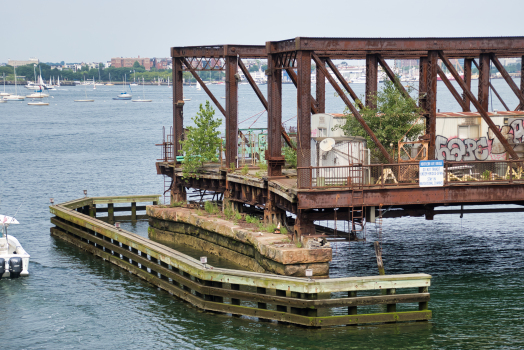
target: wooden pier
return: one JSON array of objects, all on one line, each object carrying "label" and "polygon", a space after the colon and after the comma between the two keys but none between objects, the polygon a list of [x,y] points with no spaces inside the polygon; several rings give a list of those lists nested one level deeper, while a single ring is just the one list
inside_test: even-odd
[{"label": "wooden pier", "polygon": [[[54,216],[50,221],[56,226],[51,228],[51,234],[120,267],[202,310],[275,321],[309,327],[318,327],[411,321],[428,321],[432,315],[428,307],[431,276],[426,274],[390,275],[325,279],[318,280],[218,268],[208,265],[156,242],[116,227],[96,217],[99,204],[157,202],[160,196],[121,196],[117,197],[88,197],[50,206],[50,211]],[[142,210],[143,206],[132,205],[128,209]],[[409,304],[414,304],[418,306],[409,311]],[[402,311],[397,311],[397,304],[402,304]],[[135,212],[136,219],[143,217]],[[114,215],[113,220],[121,219]],[[107,213],[112,213],[108,206]]]}]

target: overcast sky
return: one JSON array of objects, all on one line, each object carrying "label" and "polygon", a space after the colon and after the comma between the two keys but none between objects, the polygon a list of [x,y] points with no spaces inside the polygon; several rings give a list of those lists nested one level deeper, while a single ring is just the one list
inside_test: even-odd
[{"label": "overcast sky", "polygon": [[524,0],[500,0],[496,1],[478,0],[442,0],[438,1],[412,0],[367,0],[362,1],[316,0],[213,1],[203,0],[168,1],[162,0],[129,0],[123,1],[101,0],[80,1],[72,0],[0,0],[0,62],[5,62],[9,59],[27,59],[34,56],[44,62],[103,62],[115,57],[167,57],[171,46],[207,45],[212,44],[263,44],[267,41],[288,39],[300,36],[337,37],[511,36],[524,36],[524,29],[520,17],[524,11]]}]

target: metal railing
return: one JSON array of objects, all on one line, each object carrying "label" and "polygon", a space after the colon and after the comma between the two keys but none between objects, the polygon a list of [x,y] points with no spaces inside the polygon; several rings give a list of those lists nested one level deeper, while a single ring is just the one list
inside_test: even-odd
[{"label": "metal railing", "polygon": [[[406,163],[361,165],[357,164],[347,166],[301,167],[297,168],[298,176],[303,176],[310,181],[305,185],[299,181],[303,186],[299,188],[316,188],[365,187],[419,186],[419,162]],[[444,185],[451,185],[466,182],[470,183],[505,182],[524,181],[524,161],[487,161],[453,162],[446,161],[444,165]]]}]

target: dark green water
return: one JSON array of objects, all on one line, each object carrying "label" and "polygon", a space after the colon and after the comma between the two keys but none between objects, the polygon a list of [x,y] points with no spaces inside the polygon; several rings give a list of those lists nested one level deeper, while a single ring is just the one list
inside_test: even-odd
[{"label": "dark green water", "polygon": [[[90,196],[162,193],[163,177],[156,175],[154,164],[161,151],[153,144],[161,142],[161,127],[172,122],[170,92],[168,87],[147,87],[146,96],[155,100],[151,105],[109,100],[121,91],[118,87],[99,87],[87,96],[97,100],[92,104],[75,104],[73,100],[84,96],[83,87],[70,87],[54,92],[49,107],[33,107],[13,102],[0,105],[0,213],[10,215],[23,203],[17,218],[22,224],[10,229],[31,255],[30,277],[0,281],[0,349],[162,349],[166,348],[243,349],[424,348],[524,348],[524,316],[522,214],[466,215],[462,220],[456,215],[437,215],[434,221],[410,218],[384,220],[383,257],[388,274],[423,272],[433,275],[430,306],[434,317],[431,322],[312,330],[202,312],[129,274],[68,244],[50,237],[48,203],[51,196],[58,203],[83,196],[82,190],[87,189]],[[368,227],[367,242],[355,244],[340,243],[335,247],[332,276],[377,275],[372,243],[377,237],[373,224]],[[240,121],[263,109],[254,94],[244,84],[240,89]],[[284,85],[284,120],[296,115],[294,86]],[[193,99],[186,104],[185,116],[189,119],[205,99],[204,92],[191,89],[184,95]],[[459,110],[449,94],[441,94],[438,101],[440,110]],[[516,105],[503,81],[495,79],[494,84],[511,105]],[[125,228],[146,236],[147,224],[140,223],[134,227],[127,223]],[[337,112],[343,107],[340,102],[328,101],[328,111]],[[223,96],[223,86],[211,86],[218,96]],[[261,118],[255,126],[264,126],[265,119]]]}]

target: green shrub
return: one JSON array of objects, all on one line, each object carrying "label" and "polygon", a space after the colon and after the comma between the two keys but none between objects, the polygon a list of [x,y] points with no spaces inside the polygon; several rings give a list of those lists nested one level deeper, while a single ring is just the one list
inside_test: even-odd
[{"label": "green shrub", "polygon": [[238,212],[237,211],[234,215],[235,220],[237,220],[237,221],[242,219],[242,215]]},{"label": "green shrub", "polygon": [[171,207],[180,207],[185,206],[186,202],[184,201],[178,201],[180,202],[175,202],[171,204]]},{"label": "green shrub", "polygon": [[265,171],[267,171],[268,167],[267,163],[259,163],[259,166],[260,170]]},{"label": "green shrub", "polygon": [[259,220],[258,218],[253,216],[247,215],[245,218],[246,222],[249,223],[258,225],[259,224]]},{"label": "green shrub", "polygon": [[302,243],[300,242],[296,242],[296,244],[295,244],[297,248],[302,248]]},{"label": "green shrub", "polygon": [[[290,147],[286,147],[284,148],[283,149],[283,153],[286,163],[292,168],[297,168],[297,151],[294,149]],[[296,143],[292,141],[292,143],[296,148]]]},{"label": "green shrub", "polygon": [[219,212],[219,209],[216,203],[213,203],[209,201],[206,201],[204,205],[204,210],[209,214],[213,215]]},{"label": "green shrub", "polygon": [[281,227],[281,233],[285,235],[289,234],[288,233],[288,231],[286,227],[282,226]]},{"label": "green shrub", "polygon": [[230,163],[230,169],[229,167],[230,172],[234,172],[236,170],[235,163],[233,162]]},{"label": "green shrub", "polygon": [[231,205],[226,205],[224,208],[224,213],[225,217],[229,220],[233,217],[234,213],[233,208],[232,210]]},{"label": "green shrub", "polygon": [[249,171],[249,169],[247,165],[244,165],[244,166],[241,171],[242,175],[247,175]]},{"label": "green shrub", "polygon": [[270,224],[266,225],[264,229],[265,229],[266,232],[270,233],[274,233],[276,229],[277,226],[273,224]]}]

